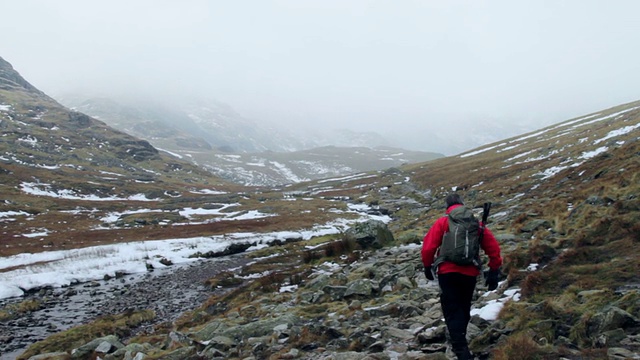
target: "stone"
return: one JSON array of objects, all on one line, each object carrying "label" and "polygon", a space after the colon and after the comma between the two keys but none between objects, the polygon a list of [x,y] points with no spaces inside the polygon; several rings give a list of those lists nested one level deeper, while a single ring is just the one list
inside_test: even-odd
[{"label": "stone", "polygon": [[304,287],[304,288],[309,290],[310,291],[314,291],[323,290],[324,287],[330,284],[331,280],[331,278],[326,274],[320,274],[306,283]]},{"label": "stone", "polygon": [[207,359],[224,359],[228,358],[227,354],[213,346],[208,346],[202,351],[203,352],[199,355]]},{"label": "stone", "polygon": [[72,359],[82,359],[88,357],[92,353],[100,346],[105,342],[107,342],[117,349],[123,348],[124,346],[118,339],[115,335],[111,335],[104,337],[95,339],[84,345],[72,351]]},{"label": "stone", "polygon": [[384,222],[377,220],[369,220],[361,223],[356,223],[353,227],[349,228],[345,233],[346,236],[354,238],[363,250],[371,248],[378,249],[395,241],[393,235]]},{"label": "stone", "polygon": [[127,352],[129,355],[128,360],[130,360],[133,358],[133,354],[145,353],[152,347],[148,344],[141,344],[133,343],[126,346],[117,350],[111,354],[114,358],[118,359],[123,358],[127,359]]},{"label": "stone", "polygon": [[617,307],[612,307],[605,312],[595,314],[588,322],[588,330],[590,334],[600,334],[606,331],[613,330],[620,328],[624,329],[637,326],[640,322],[637,318],[625,311]]},{"label": "stone", "polygon": [[295,359],[299,357],[300,353],[299,349],[293,348],[286,353],[279,356],[281,357],[278,358],[285,360],[291,359]]},{"label": "stone", "polygon": [[551,228],[551,224],[548,220],[540,219],[536,219],[528,222],[521,228],[521,232],[531,233],[541,227],[546,229]]},{"label": "stone", "polygon": [[608,355],[609,360],[616,360],[633,359],[637,358],[638,354],[629,350],[623,348],[619,348],[615,347],[617,348],[609,348],[607,352],[607,357]]},{"label": "stone", "polygon": [[223,351],[227,351],[231,348],[236,346],[237,344],[234,340],[229,337],[220,335],[217,335],[210,339],[208,345],[212,346]]},{"label": "stone", "polygon": [[220,334],[229,327],[221,320],[215,320],[209,322],[200,330],[192,334],[196,340],[201,341],[207,341],[215,336]]},{"label": "stone", "polygon": [[48,353],[31,356],[28,360],[66,360],[71,359],[71,357],[68,353],[64,352],[51,352],[53,353]]},{"label": "stone", "polygon": [[113,347],[114,346],[110,343],[106,341],[104,341],[98,345],[95,349],[94,351],[100,353],[105,353],[103,354],[110,353]]},{"label": "stone", "polygon": [[143,353],[142,352],[138,352],[132,359],[133,360],[142,360],[146,359],[147,356]]},{"label": "stone", "polygon": [[336,301],[340,300],[344,298],[347,291],[347,287],[345,286],[326,286],[322,289],[325,295],[327,295],[331,301]]},{"label": "stone", "polygon": [[285,314],[279,317],[255,321],[247,324],[230,327],[226,329],[220,334],[235,339],[244,339],[250,337],[255,337],[271,335],[274,333],[274,328],[279,325],[286,324],[292,326],[300,322],[300,319],[296,316],[292,314]]},{"label": "stone", "polygon": [[344,297],[355,296],[353,295],[367,297],[371,296],[374,291],[374,286],[371,280],[365,279],[360,279],[352,282],[347,285]]},{"label": "stone", "polygon": [[439,325],[441,326],[433,327],[429,328],[422,332],[418,334],[416,338],[419,344],[425,344],[442,343],[446,341],[446,325]]},{"label": "stone", "polygon": [[197,353],[196,348],[193,346],[186,346],[188,347],[183,347],[179,348],[174,351],[167,354],[162,357],[163,360],[183,360],[189,358]]},{"label": "stone", "polygon": [[414,334],[406,330],[400,329],[393,327],[388,327],[383,330],[383,336],[401,340],[410,340],[414,338]]}]

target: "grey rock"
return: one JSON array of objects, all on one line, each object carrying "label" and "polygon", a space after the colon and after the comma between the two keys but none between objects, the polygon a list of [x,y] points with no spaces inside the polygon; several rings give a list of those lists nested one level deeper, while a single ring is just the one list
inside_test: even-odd
[{"label": "grey rock", "polygon": [[67,360],[71,358],[69,354],[65,352],[51,352],[53,353],[48,353],[31,356],[28,360]]},{"label": "grey rock", "polygon": [[344,297],[354,296],[354,295],[358,296],[369,297],[375,292],[378,292],[379,290],[376,285],[378,285],[367,279],[360,279],[352,282],[347,285]]},{"label": "grey rock", "polygon": [[196,355],[197,351],[195,347],[193,346],[187,346],[189,347],[185,347],[179,348],[172,352],[161,357],[162,360],[183,360],[188,358],[194,355]]},{"label": "grey rock", "polygon": [[331,278],[326,274],[320,274],[306,283],[304,287],[310,291],[316,291],[321,290],[326,286],[330,284],[331,280]]},{"label": "grey rock", "polygon": [[638,353],[622,348],[614,347],[616,348],[609,348],[607,352],[607,355],[610,360],[636,359],[640,358],[640,354],[639,356]]},{"label": "grey rock", "polygon": [[219,349],[223,351],[227,351],[231,348],[237,346],[237,344],[234,340],[229,337],[220,335],[217,335],[210,339],[208,345],[212,346],[217,349]]},{"label": "grey rock", "polygon": [[393,327],[388,327],[384,329],[382,333],[385,338],[391,338],[401,340],[410,340],[414,338],[414,336],[411,332]]},{"label": "grey rock", "polygon": [[[148,344],[142,344],[132,343],[134,344],[129,344],[124,347],[117,350],[108,356],[113,356],[113,358],[118,359],[122,358],[130,360],[133,358],[133,354],[144,353],[148,352],[152,347]],[[127,353],[129,354],[127,359]]]},{"label": "grey rock", "polygon": [[224,359],[228,358],[227,354],[219,349],[213,346],[207,346],[201,353],[200,355],[207,359]]},{"label": "grey rock", "polygon": [[124,346],[118,339],[115,335],[110,335],[102,338],[95,339],[84,345],[76,349],[72,353],[72,358],[77,359],[81,359],[86,357],[93,352],[104,342],[107,342],[117,349],[123,348]]},{"label": "grey rock", "polygon": [[94,351],[100,353],[105,353],[103,354],[110,353],[113,347],[114,346],[110,343],[106,341],[104,341],[98,345],[95,349]]},{"label": "grey rock", "polygon": [[532,220],[526,223],[521,229],[522,232],[526,232],[529,233],[534,231],[541,227],[546,229],[552,227],[551,223],[547,220],[541,219],[535,219],[537,220]]},{"label": "grey rock", "polygon": [[600,334],[607,331],[621,328],[623,329],[636,326],[640,324],[639,320],[627,312],[617,307],[611,307],[608,311],[595,314],[588,322],[588,334]]},{"label": "grey rock", "polygon": [[364,249],[372,248],[377,249],[382,248],[383,246],[394,242],[394,238],[393,235],[385,223],[377,220],[369,220],[362,223],[357,223],[346,231],[344,235],[354,238],[359,245]]},{"label": "grey rock", "polygon": [[423,344],[444,343],[446,340],[446,325],[439,325],[441,326],[433,327],[429,328],[422,332],[417,335],[416,339],[418,343]]},{"label": "grey rock", "polygon": [[259,320],[251,323],[232,327],[226,329],[220,334],[235,339],[245,339],[249,337],[257,337],[270,335],[274,333],[274,328],[279,325],[286,324],[292,326],[300,322],[300,320],[297,316],[290,314],[286,314],[275,318]]},{"label": "grey rock", "polygon": [[340,300],[344,298],[347,291],[347,287],[345,286],[325,286],[322,290],[328,297],[331,301],[335,301]]},{"label": "grey rock", "polygon": [[133,360],[142,360],[146,359],[147,356],[143,353],[142,352],[138,352],[132,359]]},{"label": "grey rock", "polygon": [[207,341],[211,339],[215,336],[218,335],[228,328],[229,326],[225,324],[222,320],[216,320],[208,322],[201,330],[194,333],[193,334],[195,340],[200,341]]}]

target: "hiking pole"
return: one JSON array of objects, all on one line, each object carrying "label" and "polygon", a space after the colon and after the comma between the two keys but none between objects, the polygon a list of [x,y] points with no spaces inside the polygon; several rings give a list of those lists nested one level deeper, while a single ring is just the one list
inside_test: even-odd
[{"label": "hiking pole", "polygon": [[484,231],[486,227],[487,221],[489,214],[491,206],[491,202],[485,202],[483,206],[482,222],[480,223],[482,224],[479,228],[479,242],[482,243],[484,235]]},{"label": "hiking pole", "polygon": [[487,221],[491,207],[492,203],[490,202],[485,202],[483,206],[483,211],[482,220],[483,226],[486,226]]}]

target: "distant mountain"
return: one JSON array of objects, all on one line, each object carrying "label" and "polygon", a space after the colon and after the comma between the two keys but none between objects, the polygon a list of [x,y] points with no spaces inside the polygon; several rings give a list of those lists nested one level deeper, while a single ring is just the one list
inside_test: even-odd
[{"label": "distant mountain", "polygon": [[115,128],[146,140],[156,147],[183,159],[187,159],[230,181],[246,185],[271,186],[335,176],[343,176],[357,172],[375,170],[439,158],[443,154],[398,149],[384,146],[389,141],[375,132],[356,132],[348,130],[322,130],[286,129],[244,118],[227,105],[215,100],[190,99],[186,100],[174,99],[170,102],[120,101],[104,98],[85,98],[68,95],[59,98],[67,105],[104,121]]},{"label": "distant mountain", "polygon": [[161,198],[166,196],[162,182],[189,184],[226,184],[211,173],[188,162],[161,153],[147,141],[113,129],[104,123],[80,112],[66,108],[28,83],[8,62],[0,58],[0,176],[4,195],[20,189],[24,183],[40,184],[40,190],[54,193],[60,189],[73,189],[78,196],[88,193],[87,189],[92,187],[91,193],[95,196],[97,188],[100,196],[127,198],[132,195],[143,194],[149,197]]},{"label": "distant mountain", "polygon": [[260,186],[275,186],[312,180],[322,179],[345,176],[351,174],[386,169],[404,164],[421,162],[442,157],[440,154],[404,150],[395,148],[383,147],[370,148],[366,147],[347,147],[325,146],[307,150],[291,152],[269,152],[246,154],[217,154],[212,157],[207,153],[191,153],[187,155],[196,162],[222,178],[241,184]]},{"label": "distant mountain", "polygon": [[173,150],[209,148],[217,151],[231,153],[251,153],[267,151],[284,152],[304,150],[324,146],[367,147],[386,146],[390,142],[379,134],[372,132],[356,132],[348,130],[317,130],[291,129],[243,117],[228,105],[213,99],[193,98],[149,101],[145,100],[119,99],[100,97],[91,97],[74,94],[67,94],[56,97],[64,104],[69,107],[100,119],[120,130],[151,141],[156,138],[174,142],[164,144]]}]

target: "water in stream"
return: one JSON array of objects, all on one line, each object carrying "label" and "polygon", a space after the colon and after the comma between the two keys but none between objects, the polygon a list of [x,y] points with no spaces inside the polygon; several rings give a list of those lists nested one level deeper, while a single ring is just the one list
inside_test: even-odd
[{"label": "water in stream", "polygon": [[45,289],[17,298],[0,300],[0,309],[11,303],[17,303],[25,300],[36,299],[41,303],[41,308],[6,322],[0,322],[0,360],[13,360],[25,350],[28,346],[53,334],[90,321],[101,315],[118,314],[129,309],[151,309],[155,311],[156,317],[152,325],[163,322],[175,320],[179,315],[198,306],[214,293],[214,289],[205,286],[203,282],[220,272],[245,265],[249,260],[239,254],[230,257],[202,260],[188,264],[171,266],[161,270],[157,269],[151,272],[126,275],[122,277],[77,284],[65,288]]}]

